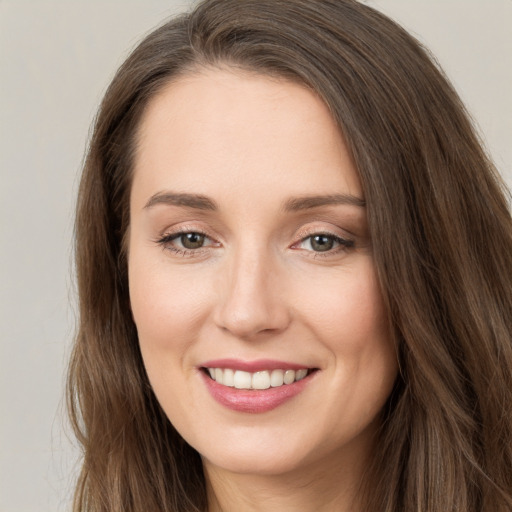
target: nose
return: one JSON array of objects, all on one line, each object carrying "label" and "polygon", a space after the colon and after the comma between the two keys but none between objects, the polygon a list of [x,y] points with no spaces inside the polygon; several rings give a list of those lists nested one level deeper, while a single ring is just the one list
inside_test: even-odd
[{"label": "nose", "polygon": [[275,334],[286,329],[291,319],[291,312],[285,297],[284,277],[270,257],[263,251],[248,251],[233,257],[226,265],[225,271],[219,274],[219,297],[214,317],[216,323],[218,327],[241,339],[253,339],[263,334]]}]

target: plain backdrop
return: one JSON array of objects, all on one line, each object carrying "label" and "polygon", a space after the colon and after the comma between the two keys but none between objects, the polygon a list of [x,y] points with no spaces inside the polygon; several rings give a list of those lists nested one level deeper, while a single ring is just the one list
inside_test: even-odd
[{"label": "plain backdrop", "polygon": [[[0,512],[53,512],[69,510],[72,484],[77,472],[77,451],[66,424],[63,402],[63,381],[75,324],[75,296],[72,266],[72,238],[73,206],[82,159],[95,110],[113,73],[141,37],[173,13],[187,9],[191,2],[184,0],[59,0],[0,0],[0,389]],[[371,4],[395,18],[431,49],[466,103],[495,162],[511,187],[512,177],[512,0],[367,0]]]}]

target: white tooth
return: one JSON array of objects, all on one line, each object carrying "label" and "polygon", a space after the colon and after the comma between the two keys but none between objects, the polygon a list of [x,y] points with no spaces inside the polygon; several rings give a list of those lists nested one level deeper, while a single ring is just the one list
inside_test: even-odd
[{"label": "white tooth", "polygon": [[268,371],[261,371],[253,374],[252,379],[252,389],[258,389],[262,390],[270,388],[270,376]]},{"label": "white tooth", "polygon": [[215,369],[211,368],[208,368],[208,371],[211,377],[211,378],[215,380]]},{"label": "white tooth", "polygon": [[298,381],[306,377],[307,373],[307,369],[301,369],[296,371],[295,380]]},{"label": "white tooth", "polygon": [[237,370],[234,374],[234,387],[238,389],[250,389],[251,387],[252,380],[251,375],[249,372],[241,371]]},{"label": "white tooth", "polygon": [[215,375],[214,379],[220,384],[223,384],[223,370],[220,368],[215,368]]},{"label": "white tooth", "polygon": [[223,374],[223,384],[226,386],[233,387],[234,385],[234,371],[231,369],[224,369]]},{"label": "white tooth", "polygon": [[295,380],[295,371],[293,370],[286,370],[284,374],[284,384],[290,384],[294,382]]},{"label": "white tooth", "polygon": [[278,387],[283,385],[284,379],[284,374],[283,370],[280,370],[276,369],[278,370],[273,370],[270,376],[270,385],[273,387]]}]

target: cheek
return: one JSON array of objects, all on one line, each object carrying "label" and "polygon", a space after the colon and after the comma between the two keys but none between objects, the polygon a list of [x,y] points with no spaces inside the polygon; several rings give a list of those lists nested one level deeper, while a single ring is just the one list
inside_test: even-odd
[{"label": "cheek", "polygon": [[346,269],[341,269],[334,275],[327,275],[322,279],[311,282],[308,287],[296,292],[299,302],[298,309],[303,311],[312,329],[316,331],[320,337],[329,344],[334,351],[344,351],[362,354],[369,345],[382,344],[389,338],[389,328],[381,294],[370,257],[359,260],[357,265]]},{"label": "cheek", "polygon": [[129,272],[129,282],[130,298],[134,321],[137,328],[140,349],[146,370],[153,389],[169,418],[184,420],[187,416],[187,401],[180,398],[188,395],[190,381],[194,376],[196,370],[190,359],[190,349],[199,339],[205,316],[206,304],[211,299],[206,292],[210,287],[197,285],[204,282],[205,276],[194,278],[189,272],[173,268],[166,260],[166,256],[162,253],[162,260],[156,261],[152,264],[150,258],[135,251],[130,255]]},{"label": "cheek", "polygon": [[[168,417],[181,426],[181,430],[186,430],[191,427],[185,423],[189,417],[190,383],[194,378],[196,370],[190,359],[190,349],[200,337],[200,331],[204,321],[205,297],[203,293],[206,288],[198,288],[199,281],[191,278],[186,272],[173,270],[168,264],[158,262],[152,267],[147,263],[149,258],[139,258],[133,253],[129,268],[130,298],[134,320],[137,328],[140,349],[149,380],[156,395]],[[198,422],[196,414],[194,421]]]},{"label": "cheek", "polygon": [[[208,300],[205,283],[200,278],[194,279],[186,272],[177,271],[168,265],[158,263],[152,267],[145,264],[139,264],[137,256],[133,255],[129,267],[130,299],[134,319],[139,335],[141,346],[148,344],[167,346],[176,348],[176,343],[183,338],[182,334],[186,331],[190,337],[200,328],[206,301]],[[197,285],[202,282],[202,286]]]},{"label": "cheek", "polygon": [[357,278],[358,274],[346,283],[345,293],[338,296],[338,309],[343,313],[339,315],[335,348],[342,357],[339,358],[340,362],[348,366],[353,375],[355,386],[359,386],[359,392],[364,392],[364,386],[376,391],[381,388],[386,389],[395,379],[397,366],[394,348],[391,340],[389,323],[372,263],[368,259],[358,275],[363,278]]},{"label": "cheek", "polygon": [[371,259],[359,260],[358,266],[337,273],[338,278],[317,282],[312,292],[307,295],[303,293],[301,297],[303,311],[307,311],[306,319],[309,329],[330,353],[329,395],[331,403],[336,403],[340,410],[339,419],[335,424],[342,423],[348,418],[358,418],[357,425],[363,425],[372,419],[382,407],[390,393],[397,374],[398,367],[395,351],[390,334],[390,327]]}]

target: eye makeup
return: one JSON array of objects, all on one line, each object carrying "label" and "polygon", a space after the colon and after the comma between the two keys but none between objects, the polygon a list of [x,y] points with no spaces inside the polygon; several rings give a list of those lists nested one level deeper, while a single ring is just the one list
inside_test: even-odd
[{"label": "eye makeup", "polygon": [[162,247],[162,249],[170,251],[176,255],[181,256],[197,256],[206,252],[209,248],[220,247],[220,243],[214,240],[206,233],[202,230],[187,227],[183,227],[171,232],[168,232],[155,240],[156,244]]},{"label": "eye makeup", "polygon": [[[162,248],[180,256],[190,256],[203,254],[211,248],[221,247],[220,243],[211,238],[208,234],[201,230],[184,227],[172,232],[168,233],[154,241]],[[344,251],[354,248],[356,242],[352,239],[343,238],[335,234],[324,230],[322,231],[315,230],[306,236],[304,236],[297,242],[289,247],[294,250],[302,250],[308,252],[314,253],[315,257],[325,257],[332,256]]]}]

